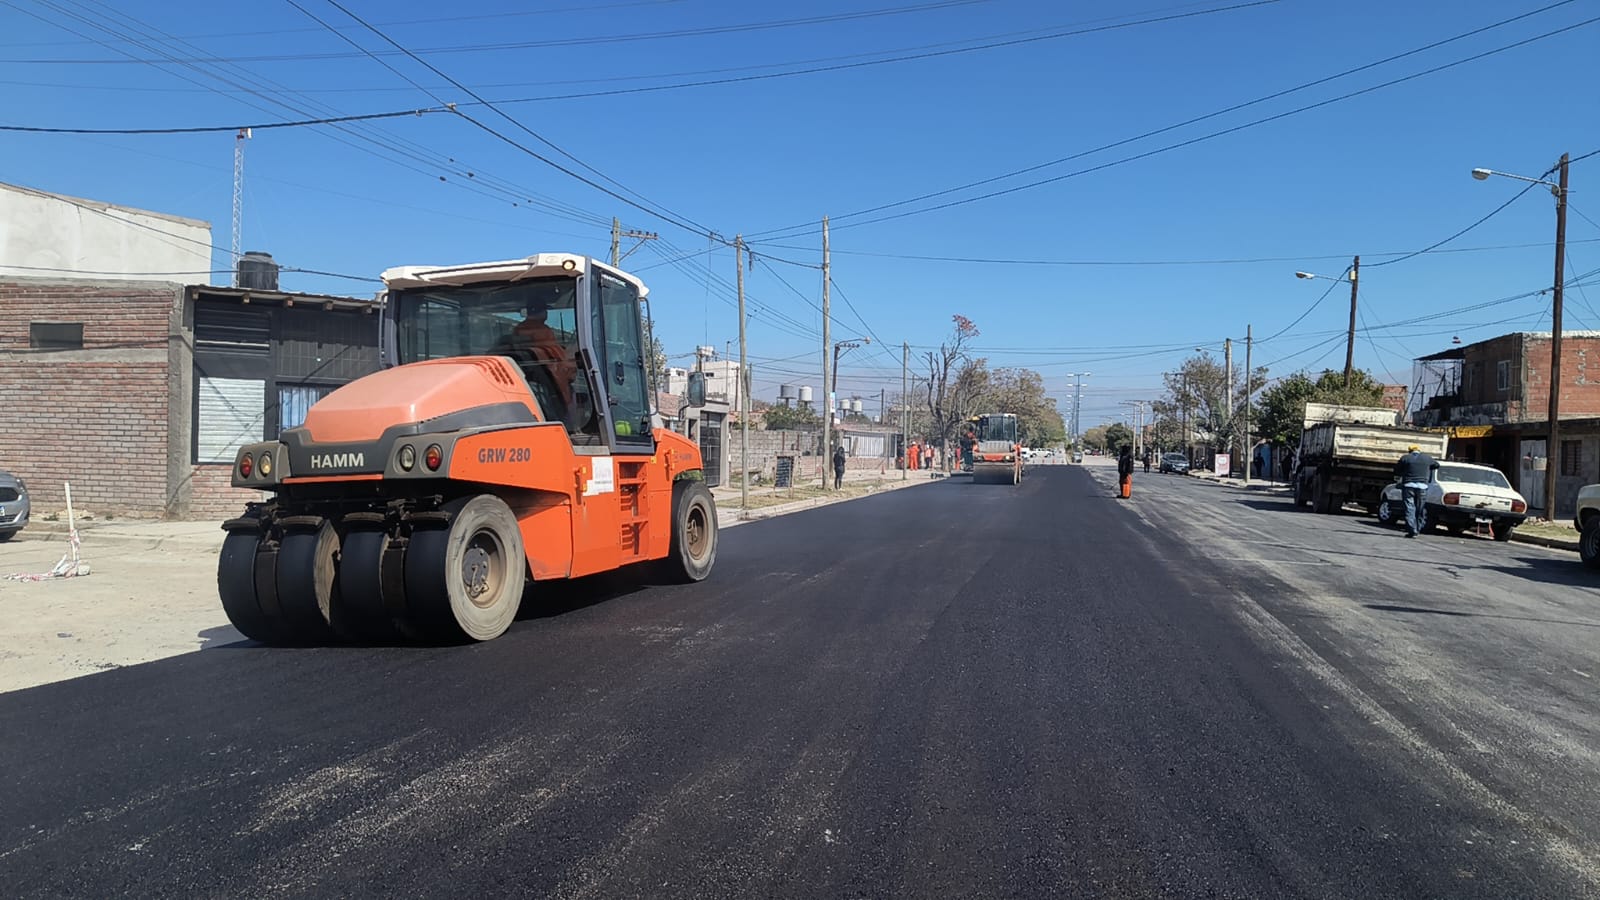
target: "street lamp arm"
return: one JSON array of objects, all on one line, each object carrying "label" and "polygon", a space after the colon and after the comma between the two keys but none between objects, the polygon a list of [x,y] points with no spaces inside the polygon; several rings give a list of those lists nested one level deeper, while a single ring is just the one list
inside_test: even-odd
[{"label": "street lamp arm", "polygon": [[1489,176],[1493,175],[1536,184],[1542,184],[1550,187],[1555,191],[1559,192],[1562,188],[1558,183],[1541,178],[1533,178],[1505,172],[1479,168],[1474,168],[1471,173],[1473,178],[1480,181],[1487,180]]}]

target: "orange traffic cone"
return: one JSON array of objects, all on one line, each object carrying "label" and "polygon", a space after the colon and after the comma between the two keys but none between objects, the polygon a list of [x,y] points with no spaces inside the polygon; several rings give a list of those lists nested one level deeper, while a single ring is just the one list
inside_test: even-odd
[{"label": "orange traffic cone", "polygon": [[1120,495],[1122,499],[1129,499],[1131,496],[1131,476],[1125,476],[1121,479],[1120,490]]}]

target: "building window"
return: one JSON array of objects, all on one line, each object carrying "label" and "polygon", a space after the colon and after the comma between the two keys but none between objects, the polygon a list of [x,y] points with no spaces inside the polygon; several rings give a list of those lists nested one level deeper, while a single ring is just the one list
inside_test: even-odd
[{"label": "building window", "polygon": [[31,349],[50,350],[83,350],[83,323],[47,322],[30,322],[30,345]]},{"label": "building window", "polygon": [[307,414],[312,405],[335,390],[335,386],[299,385],[280,385],[278,393],[279,403],[278,407],[279,431],[297,427],[303,425]]},{"label": "building window", "polygon": [[1511,390],[1511,364],[1509,360],[1497,361],[1496,372],[1497,390],[1503,392]]},{"label": "building window", "polygon": [[1575,477],[1581,475],[1581,440],[1562,440],[1560,444],[1559,475],[1564,476],[1570,476]]}]

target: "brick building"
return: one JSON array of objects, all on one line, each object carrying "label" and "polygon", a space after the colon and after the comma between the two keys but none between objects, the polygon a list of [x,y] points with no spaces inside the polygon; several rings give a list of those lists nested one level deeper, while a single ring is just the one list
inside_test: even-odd
[{"label": "brick building", "polygon": [[[1512,333],[1418,358],[1413,425],[1449,430],[1451,457],[1500,467],[1532,507],[1544,510],[1544,473],[1548,458],[1551,339],[1550,332]],[[1556,518],[1570,515],[1577,490],[1585,484],[1600,482],[1600,331],[1564,331],[1560,396],[1561,431],[1558,458]]]},{"label": "brick building", "polygon": [[63,483],[71,483],[75,505],[98,514],[134,517],[217,518],[236,513],[255,494],[230,488],[229,474],[235,448],[249,441],[267,439],[302,420],[311,401],[380,366],[377,301],[237,288],[194,287],[155,281],[0,277],[0,467],[22,476],[30,485],[38,516],[64,507]]}]

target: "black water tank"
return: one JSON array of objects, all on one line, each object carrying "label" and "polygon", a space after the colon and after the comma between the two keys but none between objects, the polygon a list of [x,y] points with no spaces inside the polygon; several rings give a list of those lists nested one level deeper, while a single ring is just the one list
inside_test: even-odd
[{"label": "black water tank", "polygon": [[248,251],[241,256],[238,263],[238,286],[242,288],[277,292],[279,267],[268,253],[257,251]]}]

